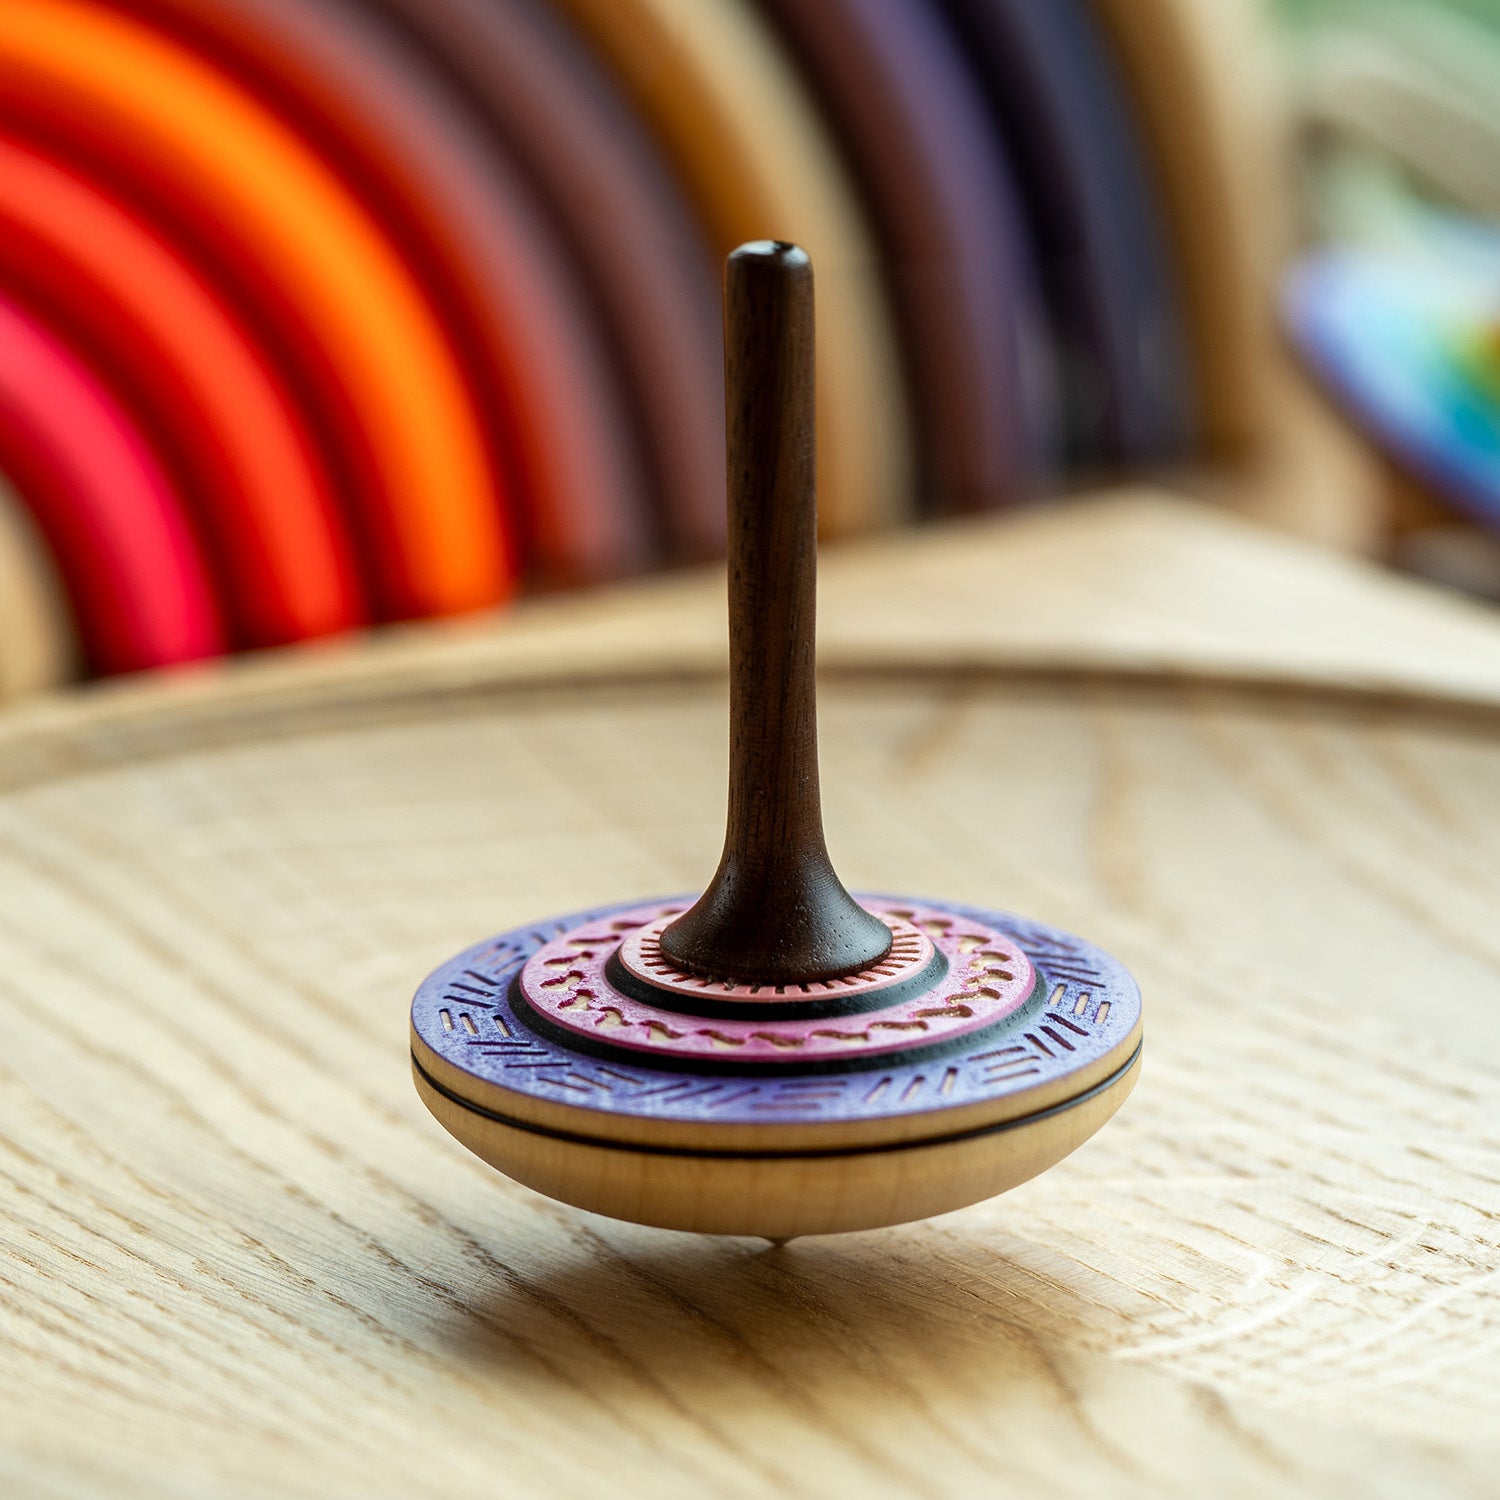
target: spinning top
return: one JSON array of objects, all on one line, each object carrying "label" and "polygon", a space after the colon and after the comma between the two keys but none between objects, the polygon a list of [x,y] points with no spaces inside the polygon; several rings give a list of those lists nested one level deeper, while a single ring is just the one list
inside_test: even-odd
[{"label": "spinning top", "polygon": [[725,321],[729,473],[731,762],[727,836],[719,869],[702,897],[626,902],[525,926],[480,943],[444,964],[421,985],[412,1008],[413,1071],[420,1096],[450,1133],[500,1171],[552,1197],[611,1216],[669,1228],[781,1238],[894,1224],[957,1208],[1005,1190],[1053,1164],[1091,1135],[1121,1104],[1138,1074],[1142,1027],[1139,991],[1122,966],[1092,945],[1048,926],[985,909],[901,896],[849,895],[830,866],[821,823],[815,725],[812,269],[806,253],[786,243],[751,242],[727,260]]}]

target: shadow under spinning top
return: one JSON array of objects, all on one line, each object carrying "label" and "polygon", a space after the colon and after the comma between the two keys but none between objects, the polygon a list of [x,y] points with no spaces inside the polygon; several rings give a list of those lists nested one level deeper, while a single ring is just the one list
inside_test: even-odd
[{"label": "shadow under spinning top", "polygon": [[1027,1180],[1077,1147],[1118,1108],[1138,1076],[1141,1040],[1140,992],[1122,966],[1092,945],[1045,925],[978,908],[904,897],[848,894],[828,861],[820,815],[814,674],[815,547],[812,274],[807,254],[791,244],[755,241],[731,253],[726,266],[725,320],[729,471],[731,763],[727,838],[720,866],[703,897],[621,904],[550,920],[493,937],[448,961],[421,985],[411,1009],[416,1088],[437,1119],[475,1153],[514,1179],[576,1206],[659,1227],[782,1238],[899,1223],[967,1205]]}]

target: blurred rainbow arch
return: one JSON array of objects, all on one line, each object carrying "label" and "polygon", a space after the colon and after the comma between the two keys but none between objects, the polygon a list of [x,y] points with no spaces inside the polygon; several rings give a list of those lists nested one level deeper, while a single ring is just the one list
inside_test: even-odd
[{"label": "blurred rainbow arch", "polygon": [[66,640],[35,648],[39,632],[76,636],[91,672],[157,667],[402,619],[491,608],[526,587],[570,586],[716,554],[722,542],[717,263],[742,238],[796,237],[812,249],[819,271],[820,505],[830,534],[1012,502],[1078,465],[1171,459],[1254,432],[1258,394],[1231,363],[1250,330],[1253,265],[1223,267],[1236,209],[1215,149],[1202,67],[1226,0],[1047,0],[1055,24],[1036,28],[1013,0],[529,0],[5,0],[0,17],[0,580],[31,624],[0,641],[0,684],[59,677],[74,658]]}]

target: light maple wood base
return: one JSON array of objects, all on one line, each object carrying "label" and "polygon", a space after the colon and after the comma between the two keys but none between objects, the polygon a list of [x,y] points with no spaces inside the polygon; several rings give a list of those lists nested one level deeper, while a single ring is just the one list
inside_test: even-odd
[{"label": "light maple wood base", "polygon": [[468,1108],[440,1091],[415,1064],[412,1074],[420,1097],[446,1130],[489,1165],[548,1197],[616,1219],[678,1231],[784,1239],[882,1228],[953,1211],[1003,1193],[1061,1161],[1097,1131],[1124,1102],[1140,1074],[1139,1049],[1126,1067],[1079,1101],[952,1140],[824,1154],[731,1157],[640,1151],[618,1143],[600,1144],[519,1127]]}]

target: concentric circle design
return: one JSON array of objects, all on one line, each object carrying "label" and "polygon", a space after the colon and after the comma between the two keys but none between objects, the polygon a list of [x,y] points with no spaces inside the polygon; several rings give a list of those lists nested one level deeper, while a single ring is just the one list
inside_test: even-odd
[{"label": "concentric circle design", "polygon": [[[659,934],[684,907],[679,903],[642,907],[570,929],[541,948],[524,966],[518,985],[520,999],[548,1022],[594,1045],[655,1056],[763,1064],[784,1064],[877,1056],[940,1044],[985,1028],[1017,1009],[1030,996],[1036,980],[1032,965],[1016,943],[992,926],[931,907],[871,905],[895,934],[891,953],[883,962],[844,981],[792,986],[740,986],[695,978],[673,968],[660,956]],[[615,960],[639,985],[622,987]]]},{"label": "concentric circle design", "polygon": [[739,1002],[762,1008],[777,1001],[827,998],[846,1004],[906,983],[925,972],[937,954],[930,936],[910,921],[885,910],[878,913],[892,932],[892,946],[884,959],[866,969],[838,979],[788,986],[744,985],[710,979],[681,970],[661,951],[661,935],[683,908],[673,907],[626,936],[618,951],[621,966],[642,983],[680,998],[688,1010],[706,998]]},{"label": "concentric circle design", "polygon": [[[560,998],[549,1017],[527,1002],[519,980],[535,958],[564,939],[590,937],[606,950],[653,919],[686,907],[690,898],[594,909],[503,933],[454,956],[424,981],[412,1006],[413,1056],[420,1074],[448,1097],[493,1116],[586,1135],[737,1145],[794,1126],[799,1140],[906,1138],[920,1116],[987,1124],[1069,1100],[1124,1065],[1140,1041],[1140,992],[1124,967],[1096,946],[1048,925],[979,908],[860,894],[865,907],[914,923],[946,921],[954,925],[929,936],[940,953],[946,940],[966,961],[989,945],[969,946],[981,932],[1000,934],[1028,961],[1033,982],[1019,1005],[1006,1012],[997,1004],[987,1025],[891,1050],[846,1052],[839,1043],[766,1050],[749,1058],[743,1051],[650,1052],[563,1027],[558,1017],[579,1023]],[[848,1014],[835,1024],[863,1027],[883,1013],[878,1008]],[[664,1024],[686,1031],[683,1014],[663,1007]],[[792,1017],[810,1031],[829,1023],[823,1018]]]}]

